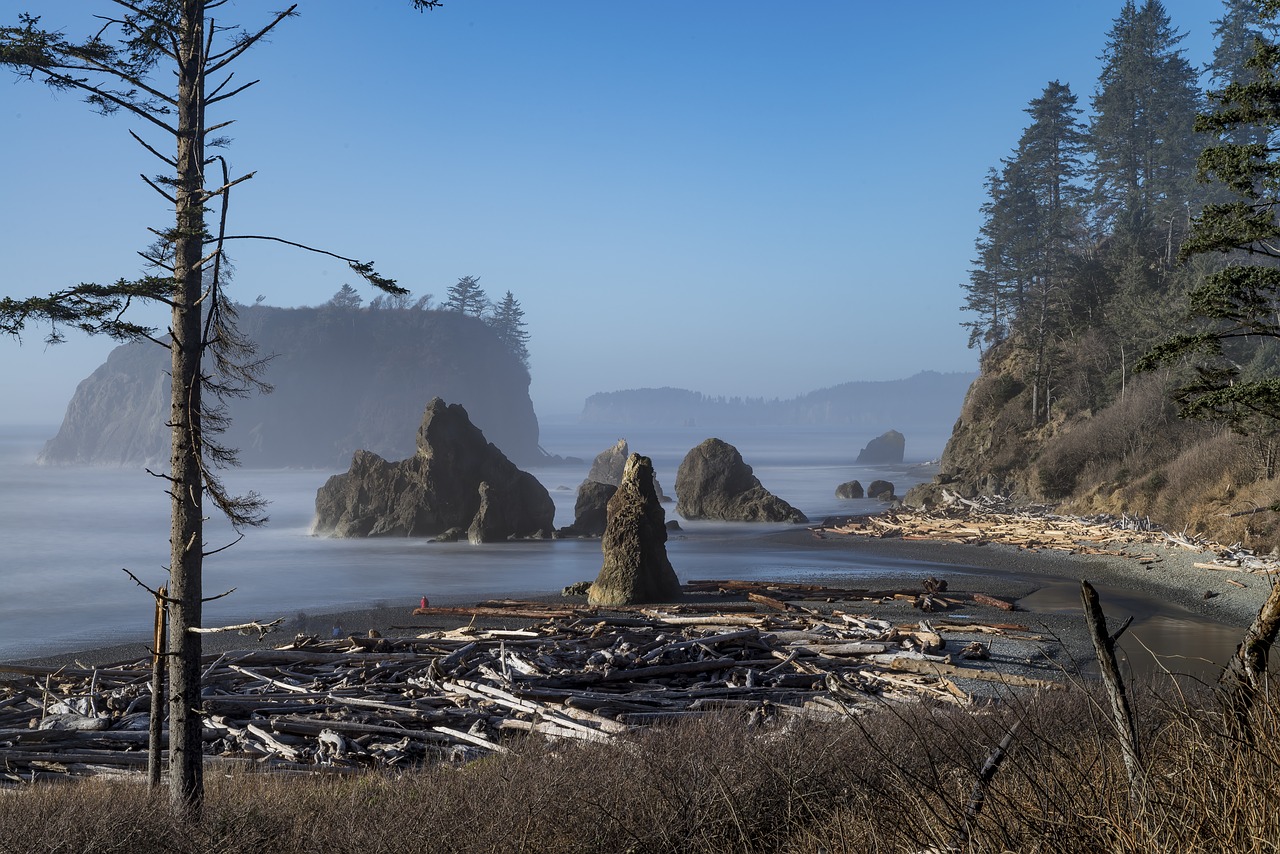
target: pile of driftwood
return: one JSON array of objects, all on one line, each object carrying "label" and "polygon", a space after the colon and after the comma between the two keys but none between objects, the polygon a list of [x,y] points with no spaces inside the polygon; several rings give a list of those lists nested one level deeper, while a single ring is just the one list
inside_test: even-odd
[{"label": "pile of driftwood", "polygon": [[1212,553],[1213,559],[1195,563],[1198,568],[1256,573],[1279,573],[1280,563],[1276,558],[1259,556],[1239,544],[1223,546],[1185,532],[1167,533],[1145,518],[1103,515],[1080,517],[1055,514],[1048,505],[1014,505],[1009,499],[994,495],[969,500],[945,491],[946,505],[929,511],[898,507],[879,514],[841,519],[841,524],[814,529],[819,537],[831,533],[874,537],[948,541],[970,544],[1001,543],[1032,551],[1047,549],[1079,554],[1126,557],[1148,565],[1163,560],[1157,547],[1176,547]]},{"label": "pile of driftwood", "polygon": [[[1040,641],[1023,626],[962,620],[898,624],[829,607],[824,610],[777,597],[780,606],[763,611],[719,606],[719,613],[630,612],[570,613],[517,629],[464,628],[409,637],[349,637],[330,641],[300,636],[287,647],[230,652],[207,658],[203,679],[205,751],[210,762],[251,763],[279,770],[344,771],[378,767],[402,768],[512,749],[514,732],[591,741],[615,739],[637,726],[728,709],[739,711],[749,723],[771,718],[844,716],[887,702],[936,701],[966,705],[979,681],[1033,689],[1052,688],[1054,683],[1005,672],[990,654],[993,638],[1025,646]],[[52,778],[145,770],[151,662],[102,668],[0,665],[0,669],[23,677],[0,683],[0,784]],[[512,614],[554,606],[509,602],[484,604],[472,611]],[[815,592],[754,584],[757,596],[815,598]],[[824,598],[860,598],[848,591],[820,588]]]}]

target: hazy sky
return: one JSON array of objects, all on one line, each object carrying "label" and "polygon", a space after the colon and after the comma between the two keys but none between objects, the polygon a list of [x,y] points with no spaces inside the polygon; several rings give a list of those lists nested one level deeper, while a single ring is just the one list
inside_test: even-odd
[{"label": "hazy sky", "polygon": [[[923,0],[907,4],[850,0],[648,0],[450,0],[438,11],[416,14],[407,0],[302,0],[300,13],[241,63],[235,81],[262,80],[209,118],[234,120],[229,158],[236,172],[258,172],[233,195],[230,233],[271,234],[376,261],[381,272],[439,300],[460,276],[476,275],[493,299],[510,289],[526,309],[535,407],[542,418],[576,413],[591,392],[667,384],[715,394],[785,397],[851,380],[900,378],[920,370],[974,370],[958,308],[980,219],[985,172],[1012,149],[1028,118],[1022,109],[1053,79],[1069,83],[1086,110],[1095,87],[1103,43],[1122,0]],[[160,165],[127,136],[131,127],[168,151],[173,144],[124,116],[97,117],[72,93],[56,93],[5,73],[0,78],[0,295],[27,296],[72,284],[137,276],[148,226],[166,227],[166,204],[137,178]],[[112,344],[78,337],[53,349],[33,329],[22,344],[0,339],[0,421],[56,424],[77,384],[101,362]],[[233,244],[236,298],[279,305],[319,305],[344,283],[361,284],[343,265],[272,245]],[[95,29],[91,15],[112,10],[109,0],[0,0],[0,24],[29,8],[73,36]],[[1165,0],[1191,63],[1208,62],[1218,0]],[[274,4],[233,0],[217,12],[220,19],[255,25]]]}]

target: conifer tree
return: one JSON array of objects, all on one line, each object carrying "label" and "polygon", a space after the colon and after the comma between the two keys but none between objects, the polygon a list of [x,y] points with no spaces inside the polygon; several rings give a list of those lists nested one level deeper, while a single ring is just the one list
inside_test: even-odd
[{"label": "conifer tree", "polygon": [[[1214,21],[1215,50],[1208,71],[1211,90],[1219,91],[1234,83],[1247,83],[1257,79],[1257,75],[1249,66],[1249,60],[1254,51],[1254,40],[1260,37],[1275,36],[1277,28],[1264,26],[1258,0],[1224,0],[1225,9],[1223,17]],[[1228,131],[1228,140],[1238,143],[1265,142],[1266,128],[1242,126]]]},{"label": "conifer tree", "polygon": [[1280,44],[1272,34],[1280,9],[1280,0],[1260,0],[1260,30],[1240,78],[1209,94],[1213,109],[1197,118],[1197,129],[1217,140],[1203,151],[1199,159],[1199,174],[1231,192],[1230,200],[1206,204],[1183,248],[1183,255],[1214,254],[1227,263],[1206,276],[1187,297],[1189,328],[1164,340],[1141,361],[1142,370],[1190,358],[1195,377],[1174,392],[1184,416],[1224,420],[1241,430],[1260,424],[1272,429],[1280,418],[1280,378],[1274,358],[1258,358],[1274,351],[1266,344],[1280,341],[1280,224],[1275,213],[1280,207],[1280,72]]},{"label": "conifer tree", "polygon": [[[31,298],[0,300],[0,332],[19,337],[30,324],[48,324],[47,341],[62,340],[66,326],[123,340],[149,338],[171,351],[171,402],[166,421],[172,436],[170,467],[162,476],[171,499],[170,558],[167,601],[169,613],[169,773],[171,805],[185,818],[199,819],[203,802],[201,702],[200,698],[203,559],[216,550],[202,538],[206,496],[238,527],[262,523],[264,502],[255,493],[233,497],[222,488],[216,469],[236,462],[234,452],[217,444],[217,428],[225,419],[217,400],[261,388],[257,375],[263,365],[234,327],[234,304],[223,294],[226,241],[261,237],[226,233],[230,191],[253,173],[233,178],[217,149],[227,143],[215,133],[228,122],[214,120],[214,112],[258,81],[232,83],[232,66],[294,12],[297,4],[267,15],[257,28],[244,29],[209,15],[226,0],[113,0],[109,14],[88,21],[92,34],[80,40],[68,38],[63,29],[46,29],[38,16],[22,14],[15,25],[0,26],[0,64],[58,91],[78,92],[97,112],[128,114],[166,141],[154,145],[132,130],[135,139],[164,164],[165,174],[145,181],[162,196],[173,218],[161,229],[159,246],[141,253],[156,274],[109,284],[85,283]],[[127,310],[134,300],[164,304],[172,313],[167,337],[128,319]],[[378,275],[369,263],[324,252],[347,262],[352,270],[383,291],[400,292],[394,281]],[[433,8],[439,0],[412,0],[417,9]]]},{"label": "conifer tree", "polygon": [[343,284],[339,290],[331,297],[328,304],[335,307],[352,309],[359,308],[363,300],[357,291],[349,284]]},{"label": "conifer tree", "polygon": [[964,323],[970,330],[970,347],[977,343],[995,344],[1016,327],[1020,343],[1032,352],[1033,411],[1038,413],[1046,396],[1041,387],[1047,384],[1050,344],[1056,337],[1072,251],[1080,243],[1083,191],[1079,184],[1084,136],[1075,97],[1068,86],[1053,80],[1025,110],[1033,119],[1023,133],[1013,154],[988,179],[989,201],[983,206],[984,222],[977,243],[979,256],[971,273],[965,308],[978,313],[978,319]]},{"label": "conifer tree", "polygon": [[484,291],[479,284],[479,277],[464,276],[448,289],[446,301],[443,305],[444,310],[455,311],[477,317],[481,317],[489,306],[488,298]]},{"label": "conifer tree", "polygon": [[1185,221],[1187,210],[1198,207],[1194,184],[1195,160],[1202,143],[1197,140],[1192,128],[1200,103],[1197,74],[1178,47],[1185,35],[1175,30],[1163,5],[1157,0],[1145,0],[1140,8],[1131,0],[1126,1],[1109,34],[1102,56],[1103,67],[1092,103],[1094,114],[1090,130],[1095,205],[1101,230],[1114,230],[1133,240],[1166,224],[1171,229]]},{"label": "conifer tree", "polygon": [[514,298],[512,292],[508,290],[502,301],[494,306],[493,312],[486,322],[498,337],[519,360],[527,370],[529,366],[529,355],[527,344],[529,337],[524,320],[524,312],[518,300]]}]

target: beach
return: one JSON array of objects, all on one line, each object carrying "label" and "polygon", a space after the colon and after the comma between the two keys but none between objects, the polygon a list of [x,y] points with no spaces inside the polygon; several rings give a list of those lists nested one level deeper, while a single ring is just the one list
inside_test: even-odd
[{"label": "beach", "polygon": [[[987,594],[1016,602],[1017,610],[1008,612],[976,605],[955,615],[923,614],[903,601],[844,603],[844,609],[902,623],[942,617],[1020,624],[1053,640],[1034,662],[1020,649],[1004,656],[1019,668],[1043,672],[1089,663],[1094,653],[1080,611],[1079,581],[1088,580],[1098,590],[1112,630],[1132,616],[1131,644],[1122,643],[1136,672],[1149,673],[1161,668],[1211,677],[1230,653],[1268,595],[1272,583],[1270,575],[1207,570],[1193,565],[1211,560],[1214,554],[1170,546],[1158,547],[1158,561],[1146,564],[1130,558],[1027,550],[999,544],[973,545],[921,540],[879,539],[821,533],[800,525],[770,534],[765,541],[790,549],[835,553],[854,550],[882,558],[887,568],[880,574],[859,573],[855,579],[828,570],[788,581],[873,590],[916,587],[928,576],[944,579],[952,591]],[[267,648],[289,644],[296,635],[367,635],[371,629],[389,638],[456,629],[473,621],[459,614],[413,616],[418,600],[370,608],[292,614],[277,630],[259,639],[257,634],[221,633],[204,636],[206,655],[238,649]],[[150,655],[145,642],[109,645],[25,659],[23,663],[47,666],[78,665],[99,666],[139,660]],[[544,603],[585,603],[584,597],[563,597],[558,589],[518,597]],[[476,626],[519,628],[534,622],[526,618],[475,618]],[[433,606],[467,606],[477,604],[475,598],[447,597],[431,600]],[[1145,545],[1132,551],[1150,555],[1153,547]]]}]

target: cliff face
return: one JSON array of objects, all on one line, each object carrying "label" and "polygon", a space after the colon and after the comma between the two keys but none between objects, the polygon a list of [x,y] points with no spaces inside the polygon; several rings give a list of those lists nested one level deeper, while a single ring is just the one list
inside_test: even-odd
[{"label": "cliff face", "polygon": [[1032,396],[1021,360],[1008,350],[989,354],[981,374],[969,390],[933,482],[914,487],[904,500],[915,507],[941,503],[944,489],[964,496],[1003,495],[1022,501],[1052,503],[1062,512],[1087,515],[1098,513],[1147,517],[1168,530],[1186,530],[1223,543],[1239,542],[1261,551],[1280,545],[1280,515],[1272,511],[1280,468],[1280,434],[1241,436],[1220,425],[1179,419],[1169,393],[1177,378],[1158,373],[1131,376],[1101,407],[1053,407],[1048,418],[1032,418]]},{"label": "cliff face", "polygon": [[[539,461],[538,425],[528,393],[529,373],[480,320],[454,312],[323,307],[290,309],[257,306],[241,308],[240,329],[257,344],[259,356],[274,355],[263,378],[276,388],[272,394],[229,401],[231,424],[222,442],[240,451],[241,464],[251,467],[344,467],[359,448],[393,460],[414,454],[414,434],[427,402],[436,396],[463,405],[485,437],[518,464]],[[169,431],[164,425],[168,402],[168,352],[148,341],[119,346],[76,390],[58,434],[45,445],[40,462],[59,464],[162,464],[169,456]]]}]

